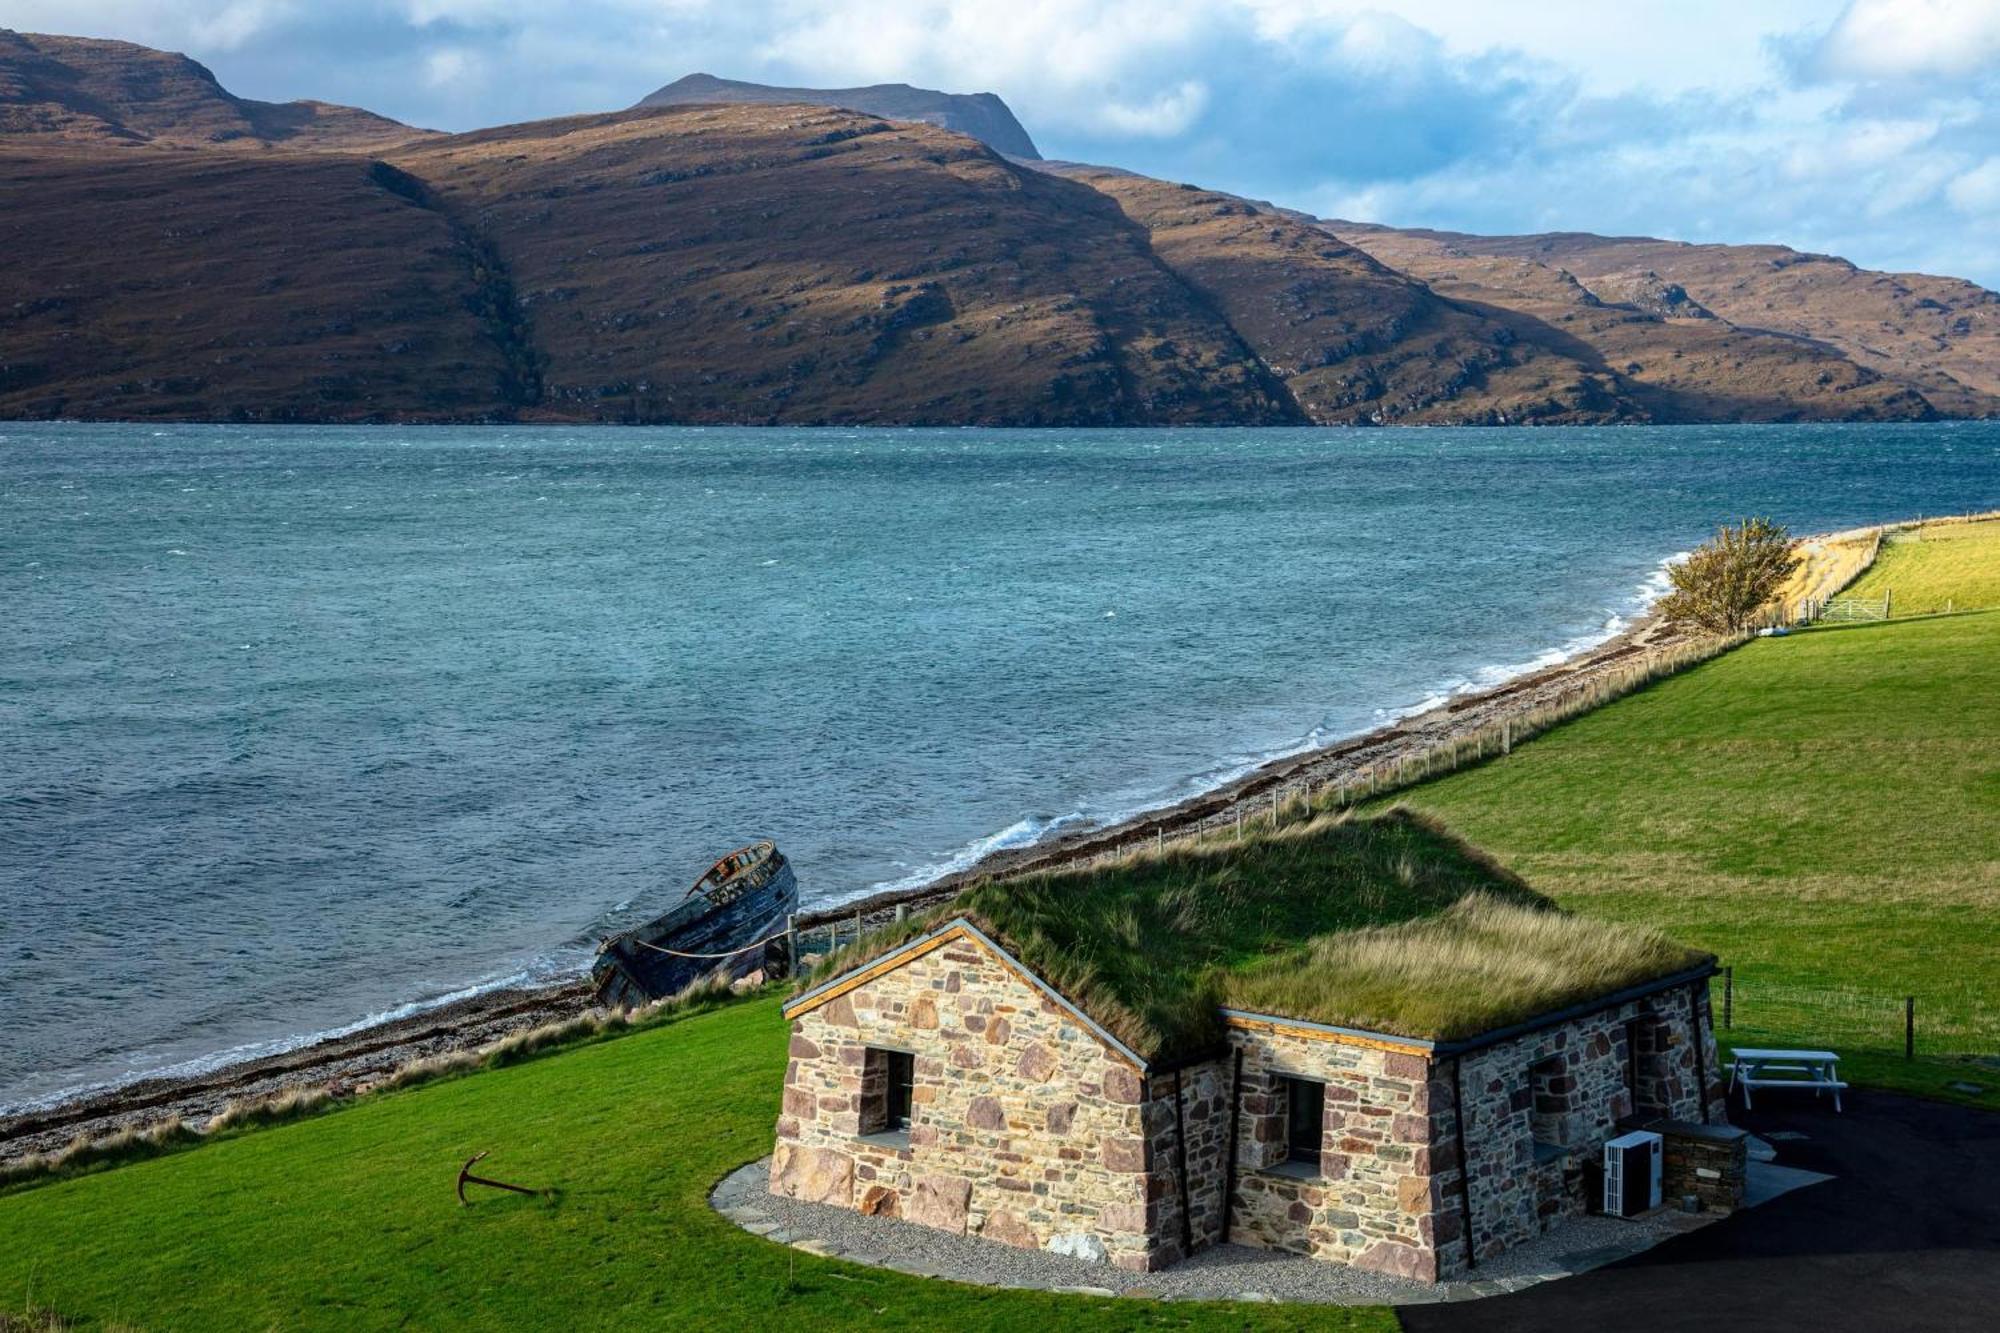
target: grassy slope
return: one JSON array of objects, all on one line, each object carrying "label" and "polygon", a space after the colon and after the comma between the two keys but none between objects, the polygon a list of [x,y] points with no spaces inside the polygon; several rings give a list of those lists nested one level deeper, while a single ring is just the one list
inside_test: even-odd
[{"label": "grassy slope", "polygon": [[1885,541],[1875,565],[1843,594],[1859,598],[1879,598],[1887,591],[1892,597],[1892,613],[1900,616],[1944,611],[1948,603],[1956,610],[2000,608],[2000,523],[1954,524],[1925,524],[1916,535],[1897,533]]},{"label": "grassy slope", "polygon": [[[1922,1034],[1960,1024],[1956,1049],[1995,1052],[2000,1000],[2000,750],[2000,612],[1837,628],[1761,641],[1564,726],[1502,760],[1429,783],[1404,798],[1487,847],[1541,890],[1571,908],[1655,925],[1735,966],[1745,1001],[1738,1008],[1737,1040],[1823,1041],[1835,1030],[1861,1078],[1933,1091],[1967,1072],[1962,1065],[1901,1061],[1900,995],[1918,995]],[[1982,547],[1920,546],[1989,575],[2000,566],[2000,525],[1985,526]],[[1792,1009],[1755,1003],[1759,988],[1850,988],[1861,995]],[[1888,567],[1907,586],[1966,587],[1940,563]]]},{"label": "grassy slope", "polygon": [[[368,1100],[344,1111],[0,1198],[0,1309],[21,1310],[32,1299],[74,1317],[160,1328],[722,1327],[1247,1328],[1393,1329],[1388,1312],[1155,1305],[970,1288],[814,1258],[748,1235],[710,1212],[704,1195],[721,1174],[768,1151],[781,1086],[786,1030],[773,1001],[757,1001],[496,1071]],[[489,1175],[560,1190],[553,1203],[484,1191],[460,1210],[451,1188],[462,1160],[490,1148]]]}]

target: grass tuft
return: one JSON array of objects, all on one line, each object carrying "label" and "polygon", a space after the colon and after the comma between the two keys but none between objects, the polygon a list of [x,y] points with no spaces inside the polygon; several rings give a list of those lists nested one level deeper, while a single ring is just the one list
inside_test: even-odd
[{"label": "grass tuft", "polygon": [[1605,922],[1481,892],[1466,896],[1440,914],[1391,925],[1323,936],[1291,954],[1270,957],[1225,980],[1225,995],[1231,1007],[1437,1040],[1463,1039],[1697,965],[1705,956],[1674,943],[1658,930]]}]

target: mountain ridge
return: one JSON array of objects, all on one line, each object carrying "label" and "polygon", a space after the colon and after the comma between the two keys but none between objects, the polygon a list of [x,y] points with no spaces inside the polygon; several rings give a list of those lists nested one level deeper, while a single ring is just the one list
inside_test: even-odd
[{"label": "mountain ridge", "polygon": [[33,135],[104,144],[156,143],[209,148],[283,147],[309,151],[370,151],[432,133],[353,107],[308,100],[272,103],[237,97],[225,90],[209,69],[187,56],[120,41],[0,30],[0,136]]},{"label": "mountain ridge", "polygon": [[877,115],[890,120],[917,121],[972,137],[1011,157],[1037,161],[1041,156],[1030,136],[1003,100],[993,93],[954,94],[898,83],[839,89],[785,87],[726,79],[695,72],[654,91],[639,101],[637,107],[701,104],[783,104],[816,105]]},{"label": "mountain ridge", "polygon": [[[1118,169],[1030,158],[925,120],[781,99],[803,91],[751,86],[755,99],[672,101],[444,136],[348,108],[237,99],[193,60],[129,44],[0,32],[0,249],[17,258],[0,268],[0,418],[1002,425],[1540,424],[1920,419],[2000,413],[1991,293],[1954,279],[1880,274],[1778,248],[1703,247],[1574,233],[1495,239],[1343,222]],[[706,95],[725,81],[704,79],[663,89]]]}]

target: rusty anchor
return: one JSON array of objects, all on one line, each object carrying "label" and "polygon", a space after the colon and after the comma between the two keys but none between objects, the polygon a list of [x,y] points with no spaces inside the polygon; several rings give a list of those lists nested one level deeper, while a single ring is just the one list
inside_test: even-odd
[{"label": "rusty anchor", "polygon": [[541,1192],[533,1189],[471,1174],[471,1168],[488,1155],[488,1151],[481,1151],[466,1161],[458,1175],[457,1184],[457,1197],[462,1207],[470,1204],[465,1195],[466,1184],[475,1184],[532,1196]]}]

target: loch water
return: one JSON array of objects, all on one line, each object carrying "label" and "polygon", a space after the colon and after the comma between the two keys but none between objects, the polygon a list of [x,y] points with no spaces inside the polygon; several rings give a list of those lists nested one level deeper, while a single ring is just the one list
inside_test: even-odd
[{"label": "loch water", "polygon": [[794,860],[808,905],[922,880],[984,851],[1194,794],[1273,756],[1325,742],[1604,637],[1657,586],[1662,562],[1725,520],[1765,513],[1803,532],[2000,505],[2000,424],[1573,429],[1060,431],[119,426],[0,423],[0,1106],[269,1049],[457,992],[579,969],[598,935],[661,910],[723,850],[768,835]]}]

